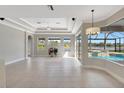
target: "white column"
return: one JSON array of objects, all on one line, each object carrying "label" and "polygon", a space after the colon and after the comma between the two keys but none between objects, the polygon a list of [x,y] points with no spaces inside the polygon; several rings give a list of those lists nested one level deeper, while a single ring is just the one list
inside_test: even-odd
[{"label": "white column", "polygon": [[83,65],[87,64],[88,60],[88,38],[86,34],[86,24],[82,24],[81,30],[82,40],[82,45],[81,43],[82,49],[82,58],[81,61],[82,59],[82,64],[85,64]]},{"label": "white column", "polygon": [[47,35],[45,38],[45,44],[47,55],[48,56],[49,56],[48,52],[49,48],[49,44],[48,41],[49,39]]},{"label": "white column", "polygon": [[71,38],[71,56],[74,57],[75,55],[75,38],[74,34]]},{"label": "white column", "polygon": [[37,36],[35,35],[33,35],[34,45],[34,56],[37,56]]},{"label": "white column", "polygon": [[61,53],[62,58],[64,55],[64,37],[61,37],[61,51],[60,49]]},{"label": "white column", "polygon": [[0,59],[0,88],[5,88],[6,86],[6,75],[5,66],[5,62],[4,61]]},{"label": "white column", "polygon": [[34,35],[32,35],[32,45],[31,49],[32,53],[31,51],[31,55],[33,58],[35,54],[34,53],[34,41],[35,43],[34,39]]}]

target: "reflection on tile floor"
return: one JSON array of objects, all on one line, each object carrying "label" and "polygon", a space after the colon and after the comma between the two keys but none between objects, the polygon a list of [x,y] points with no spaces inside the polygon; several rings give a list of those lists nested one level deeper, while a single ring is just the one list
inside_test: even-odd
[{"label": "reflection on tile floor", "polygon": [[82,66],[76,61],[72,58],[57,58],[43,57],[35,57],[37,58],[32,58],[26,62],[20,62],[12,64],[6,66],[7,85],[8,88],[14,87],[12,88],[69,88],[94,87],[107,87],[105,88],[112,87],[124,87],[124,85],[119,82],[112,77],[108,74],[102,71],[97,70],[93,69],[86,69]]}]

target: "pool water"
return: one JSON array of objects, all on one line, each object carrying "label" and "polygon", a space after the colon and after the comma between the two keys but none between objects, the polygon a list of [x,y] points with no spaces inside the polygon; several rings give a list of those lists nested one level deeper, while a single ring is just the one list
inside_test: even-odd
[{"label": "pool water", "polygon": [[113,56],[93,56],[93,58],[100,58],[109,60],[114,61],[124,61],[124,56],[122,55],[115,55]]}]

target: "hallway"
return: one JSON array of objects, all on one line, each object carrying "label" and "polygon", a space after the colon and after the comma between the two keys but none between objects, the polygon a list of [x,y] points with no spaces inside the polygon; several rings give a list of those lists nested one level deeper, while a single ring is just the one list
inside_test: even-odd
[{"label": "hallway", "polygon": [[29,59],[27,62],[20,62],[11,64],[6,66],[6,72],[7,84],[7,88],[12,88],[10,87],[16,88],[14,87],[21,88],[36,88],[74,88],[89,87],[87,88],[97,87],[95,88],[101,87],[99,88],[107,87],[105,88],[112,87],[124,87],[124,85],[120,83],[108,74],[105,72],[93,69],[87,69],[80,65],[77,61],[72,58],[68,58],[52,57],[47,58],[45,57],[37,57]]}]

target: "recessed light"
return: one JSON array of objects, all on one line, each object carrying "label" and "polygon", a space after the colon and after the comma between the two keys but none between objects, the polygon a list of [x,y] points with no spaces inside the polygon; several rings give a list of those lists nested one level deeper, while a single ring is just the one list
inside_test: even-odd
[{"label": "recessed light", "polygon": [[6,19],[2,17],[1,16],[0,20],[2,20],[2,21]]},{"label": "recessed light", "polygon": [[73,21],[75,21],[75,18],[72,18]]}]

